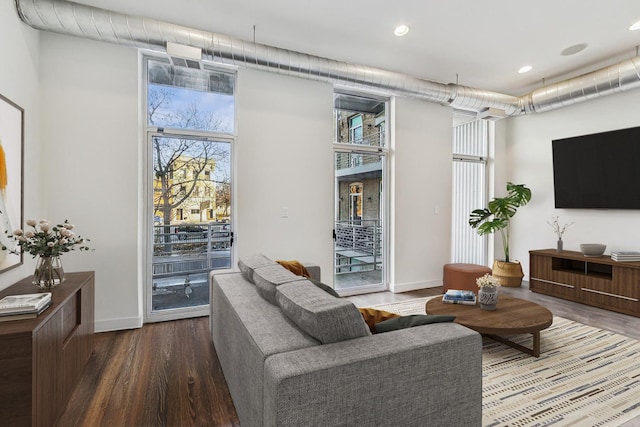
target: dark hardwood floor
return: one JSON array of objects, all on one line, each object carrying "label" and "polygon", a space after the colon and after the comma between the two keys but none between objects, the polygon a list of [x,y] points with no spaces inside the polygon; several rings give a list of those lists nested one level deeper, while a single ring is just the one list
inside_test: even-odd
[{"label": "dark hardwood floor", "polygon": [[[240,426],[209,334],[208,317],[160,323],[147,324],[141,329],[96,334],[96,349],[84,371],[83,375],[58,423],[58,427],[77,426],[142,427],[179,426]],[[502,288],[500,292],[541,303],[557,315],[635,338],[640,340],[640,319],[529,292],[526,282],[522,288]],[[442,287],[437,287],[399,294],[385,292],[347,297],[358,306],[371,305],[442,294]],[[640,425],[639,417],[624,426]]]},{"label": "dark hardwood floor", "polygon": [[239,426],[237,416],[209,334],[208,317],[148,324],[140,329],[96,334],[96,349],[84,371],[82,377],[57,425],[61,427],[74,426],[144,427],[169,426]]}]

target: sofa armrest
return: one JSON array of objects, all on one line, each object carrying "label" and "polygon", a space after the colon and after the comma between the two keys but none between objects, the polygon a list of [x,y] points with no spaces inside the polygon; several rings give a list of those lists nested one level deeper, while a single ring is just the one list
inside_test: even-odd
[{"label": "sofa armrest", "polygon": [[423,426],[481,425],[482,417],[482,341],[478,333],[454,323],[441,323],[427,325],[272,355],[265,361],[264,396],[264,426],[384,425]]},{"label": "sofa armrest", "polygon": [[319,265],[310,263],[303,263],[304,266],[311,277],[311,279],[318,281],[321,281],[321,270]]}]

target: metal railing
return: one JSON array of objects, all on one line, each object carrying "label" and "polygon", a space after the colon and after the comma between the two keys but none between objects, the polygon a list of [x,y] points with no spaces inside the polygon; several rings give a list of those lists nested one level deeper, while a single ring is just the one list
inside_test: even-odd
[{"label": "metal railing", "polygon": [[371,270],[381,268],[382,264],[382,228],[380,220],[346,220],[335,222],[335,268],[336,274],[345,273],[356,271]]},{"label": "metal railing", "polygon": [[[373,155],[353,153],[336,153],[336,170],[356,167],[372,163],[379,163],[380,159],[378,155]],[[382,146],[385,138],[383,130],[381,132],[370,134],[363,137],[363,138],[347,142],[348,144],[378,147]]]},{"label": "metal railing", "polygon": [[213,269],[229,268],[231,260],[231,249],[233,234],[228,223],[214,223],[194,223],[174,225],[154,225],[153,259],[152,264],[152,273],[154,279],[188,274],[205,273]]}]

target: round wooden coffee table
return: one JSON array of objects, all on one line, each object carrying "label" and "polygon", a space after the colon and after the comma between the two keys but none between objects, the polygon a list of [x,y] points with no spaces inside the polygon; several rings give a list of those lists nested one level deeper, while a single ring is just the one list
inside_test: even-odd
[{"label": "round wooden coffee table", "polygon": [[[456,315],[455,323],[465,326],[493,339],[536,357],[540,356],[540,331],[549,327],[553,322],[553,315],[549,310],[539,304],[505,295],[500,295],[496,310],[492,311],[480,309],[479,305],[448,304],[442,302],[442,297],[433,298],[426,303],[426,314]],[[508,340],[503,336],[532,333],[533,339],[533,345],[531,349]]]}]

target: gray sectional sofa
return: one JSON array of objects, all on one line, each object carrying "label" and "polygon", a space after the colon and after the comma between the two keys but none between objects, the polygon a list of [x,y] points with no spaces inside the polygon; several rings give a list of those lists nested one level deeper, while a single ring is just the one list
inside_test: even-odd
[{"label": "gray sectional sofa", "polygon": [[[454,323],[438,323],[372,335],[356,307],[349,301],[331,295],[305,278],[295,275],[261,254],[239,260],[240,273],[210,274],[211,300],[210,324],[213,341],[242,427],[265,426],[475,426],[481,425],[482,378],[480,334]],[[310,274],[319,280],[319,267],[308,267]]]}]

